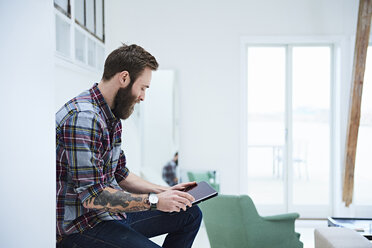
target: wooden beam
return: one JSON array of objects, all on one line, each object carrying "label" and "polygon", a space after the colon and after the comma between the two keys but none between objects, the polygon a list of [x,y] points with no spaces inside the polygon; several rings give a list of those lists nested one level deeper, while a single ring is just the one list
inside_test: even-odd
[{"label": "wooden beam", "polygon": [[347,133],[344,179],[343,192],[343,200],[348,207],[352,202],[353,197],[355,161],[357,144],[358,133],[360,118],[361,102],[365,68],[367,52],[369,40],[371,22],[372,6],[372,0],[360,0],[359,4],[359,8],[357,28],[354,56],[352,80],[350,101],[349,104],[349,111]]}]

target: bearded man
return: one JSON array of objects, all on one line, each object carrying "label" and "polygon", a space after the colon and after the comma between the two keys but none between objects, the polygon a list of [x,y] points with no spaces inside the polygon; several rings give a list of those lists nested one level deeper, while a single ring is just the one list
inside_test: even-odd
[{"label": "bearded man", "polygon": [[138,45],[123,45],[111,53],[106,59],[102,80],[91,88],[66,103],[56,114],[56,145],[57,189],[56,193],[57,201],[57,247],[79,247],[83,248],[122,247],[129,248],[136,247],[160,247],[148,239],[163,234],[167,234],[162,247],[170,247],[174,248],[191,247],[200,226],[202,215],[198,207],[191,204],[194,199],[191,195],[182,191],[196,182],[179,184],[172,187],[161,186],[145,181],[128,170],[124,153],[121,149],[121,135],[122,127],[120,119],[125,120],[132,114],[135,104],[145,100],[145,92],[150,87],[152,72],[158,68],[158,63],[152,55]]}]

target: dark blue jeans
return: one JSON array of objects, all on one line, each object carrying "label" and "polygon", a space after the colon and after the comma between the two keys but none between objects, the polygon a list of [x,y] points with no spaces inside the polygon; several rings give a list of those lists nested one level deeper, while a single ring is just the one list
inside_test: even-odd
[{"label": "dark blue jeans", "polygon": [[199,229],[202,218],[202,214],[198,206],[194,206],[186,210],[178,213],[167,213],[159,211],[147,211],[131,213],[127,214],[127,219],[118,221],[114,220],[110,221],[103,221],[94,227],[83,232],[65,236],[58,247],[67,248],[144,248],[156,248],[161,247],[148,239],[149,238],[168,233],[162,247],[173,248],[190,248]]}]

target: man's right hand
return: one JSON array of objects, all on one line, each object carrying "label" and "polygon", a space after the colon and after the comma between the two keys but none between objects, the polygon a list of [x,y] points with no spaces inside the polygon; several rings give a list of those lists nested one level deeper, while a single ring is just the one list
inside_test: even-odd
[{"label": "man's right hand", "polygon": [[179,212],[182,208],[185,212],[187,206],[191,207],[192,206],[192,202],[196,199],[188,193],[177,190],[170,189],[158,194],[157,195],[159,200],[157,205],[157,209],[164,212]]}]

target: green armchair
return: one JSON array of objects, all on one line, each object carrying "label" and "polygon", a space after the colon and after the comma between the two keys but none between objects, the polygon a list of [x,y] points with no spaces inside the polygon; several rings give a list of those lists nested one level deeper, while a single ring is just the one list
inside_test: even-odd
[{"label": "green armchair", "polygon": [[196,172],[188,171],[187,174],[189,181],[197,181],[195,182],[205,181],[209,183],[218,193],[219,191],[219,185],[216,181],[216,172],[214,171],[204,171]]},{"label": "green armchair", "polygon": [[261,217],[258,213],[253,202],[249,196],[245,195],[240,196],[224,195],[219,195],[218,197],[205,201],[199,205],[203,213],[203,218],[207,233],[210,242],[211,248],[302,248],[303,244],[299,239],[300,234],[294,231],[294,225],[295,219],[299,217],[298,213],[293,213],[267,217]]}]

